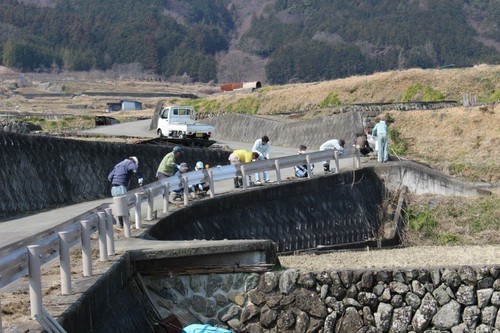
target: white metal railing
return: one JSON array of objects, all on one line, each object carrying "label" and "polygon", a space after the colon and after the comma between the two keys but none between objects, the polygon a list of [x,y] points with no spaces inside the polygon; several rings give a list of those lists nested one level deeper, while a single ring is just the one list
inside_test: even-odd
[{"label": "white metal railing", "polygon": [[[123,196],[113,198],[113,205],[106,204],[52,228],[44,234],[21,241],[0,251],[0,289],[25,275],[29,275],[31,314],[33,318],[43,317],[46,313],[42,306],[41,275],[41,266],[59,255],[60,261],[61,291],[63,295],[71,294],[71,277],[70,248],[81,243],[83,270],[83,276],[92,276],[91,239],[91,233],[98,232],[99,261],[107,261],[109,256],[115,255],[113,226],[115,218],[122,218],[124,226],[124,233],[127,238],[131,237],[129,214],[130,209],[135,209],[135,229],[142,229],[142,204],[147,204],[147,221],[157,217],[153,202],[156,197],[163,196],[163,212],[167,214],[169,207],[169,192],[173,190],[184,189],[184,205],[189,205],[189,187],[203,182],[209,182],[211,191],[210,197],[214,197],[214,182],[229,179],[239,176],[243,177],[244,190],[248,188],[247,175],[254,173],[268,171],[275,171],[277,176],[277,184],[282,183],[280,170],[306,164],[309,168],[308,177],[314,177],[309,166],[314,163],[333,160],[336,166],[336,173],[339,169],[339,156],[337,151],[331,150],[321,151],[253,162],[245,164],[219,166],[187,173],[162,179],[130,192]],[[342,155],[341,158],[353,157],[353,168],[360,168],[360,157],[358,149],[354,149],[351,154]],[[0,317],[0,331],[2,322]]]}]

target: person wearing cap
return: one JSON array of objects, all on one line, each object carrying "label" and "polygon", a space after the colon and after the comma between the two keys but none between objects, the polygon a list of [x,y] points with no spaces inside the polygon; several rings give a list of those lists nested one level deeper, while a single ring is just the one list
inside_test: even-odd
[{"label": "person wearing cap", "polygon": [[139,186],[143,186],[143,179],[141,174],[139,170],[139,162],[137,157],[133,156],[128,158],[115,165],[112,171],[109,173],[108,178],[109,182],[112,184],[111,193],[112,197],[125,195],[128,191],[129,186],[132,175],[135,175],[137,178]]},{"label": "person wearing cap", "polygon": [[[182,197],[184,193],[184,188],[181,187],[181,188],[170,191],[169,198],[170,203],[174,203],[178,199],[182,199]],[[181,176],[182,174],[188,172],[189,169],[187,163],[183,162],[178,165],[178,169],[175,173],[174,176],[182,177]],[[190,187],[189,191],[191,194],[192,189]]]},{"label": "person wearing cap", "polygon": [[[191,190],[195,193],[202,195],[204,194],[208,194],[209,189],[210,191],[210,186],[208,182],[204,181],[203,181],[199,183],[191,186]],[[202,161],[198,161],[195,166],[195,171],[203,170],[206,168],[205,167]]]},{"label": "person wearing cap", "polygon": [[[304,178],[308,177],[308,171],[307,164],[302,164],[304,165],[298,165],[294,167],[295,176],[298,178]],[[301,155],[306,153],[307,147],[304,145],[300,145],[298,154]],[[311,174],[314,167],[314,164],[310,164]]]},{"label": "person wearing cap", "polygon": [[[228,159],[231,165],[237,165],[243,163],[249,163],[253,161],[258,160],[259,156],[259,152],[254,152],[244,149],[239,149],[241,150],[236,150],[231,153]],[[242,177],[238,176],[234,178],[234,184],[235,188],[239,188],[243,186],[243,184]]]},{"label": "person wearing cap", "polygon": [[[258,160],[270,159],[270,150],[269,137],[265,135],[260,139],[257,139],[254,144],[252,150],[254,152],[258,152],[259,156]],[[264,171],[263,173],[264,177],[264,182],[269,183],[274,182],[270,180],[268,171]],[[262,184],[260,180],[260,173],[256,173],[255,176],[256,180],[255,184],[257,185],[261,185]]]},{"label": "person wearing cap", "polygon": [[175,146],[171,152],[165,155],[160,164],[157,171],[156,177],[160,179],[173,176],[179,169],[179,165],[175,162],[178,161],[182,154],[182,150],[180,146]]},{"label": "person wearing cap", "polygon": [[[325,142],[321,145],[319,149],[320,151],[329,150],[336,150],[340,156],[341,155],[344,154],[344,149],[345,141],[342,139],[332,139]],[[324,161],[323,164],[323,168],[325,172],[326,173],[330,172],[330,162],[328,161]],[[333,168],[332,172],[336,172],[335,168],[334,170]]]}]

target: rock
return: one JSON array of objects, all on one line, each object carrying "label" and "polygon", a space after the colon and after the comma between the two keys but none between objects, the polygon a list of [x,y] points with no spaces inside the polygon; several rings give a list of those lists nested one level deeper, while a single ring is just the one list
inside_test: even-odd
[{"label": "rock", "polygon": [[224,307],[229,304],[229,299],[228,299],[226,294],[217,292],[219,293],[214,294],[214,298],[217,306],[220,308]]},{"label": "rock", "polygon": [[328,285],[322,285],[321,288],[320,294],[320,298],[321,300],[325,300],[327,296],[329,287]]},{"label": "rock", "polygon": [[492,277],[496,279],[497,278],[500,276],[500,266],[495,266],[490,268],[490,273]]},{"label": "rock", "polygon": [[461,279],[463,284],[470,285],[468,286],[476,285],[477,281],[476,272],[472,267],[468,266],[464,266],[459,268],[458,273]]},{"label": "rock", "polygon": [[243,326],[241,322],[237,319],[232,319],[227,322],[227,323],[231,329],[237,332],[242,332],[243,330]]},{"label": "rock", "polygon": [[274,308],[278,306],[280,303],[283,297],[282,295],[272,295],[274,296],[269,296],[266,301],[266,303],[270,308]]},{"label": "rock", "polygon": [[493,301],[492,296],[494,292],[492,288],[488,288],[490,289],[483,289],[477,290],[477,304],[479,308],[483,308],[489,304],[491,298],[492,301],[492,305],[497,305],[493,303]]},{"label": "rock", "polygon": [[392,305],[384,303],[380,303],[378,307],[377,311],[374,315],[375,322],[377,330],[383,332],[387,332],[390,327],[393,309]]},{"label": "rock", "polygon": [[307,331],[312,333],[317,332],[324,326],[324,320],[311,317],[309,319],[309,327]]},{"label": "rock", "polygon": [[403,283],[407,282],[405,280],[405,276],[404,276],[402,271],[398,270],[394,270],[392,274],[393,278],[393,282],[398,282]]},{"label": "rock", "polygon": [[335,297],[338,301],[342,301],[345,297],[347,293],[347,290],[341,285],[335,285],[330,287],[330,292],[333,297]]},{"label": "rock", "polygon": [[234,277],[235,278],[233,274],[226,274],[223,276],[223,280],[220,287],[224,292],[228,292],[230,291],[234,281]]},{"label": "rock", "polygon": [[325,271],[316,274],[316,280],[321,283],[324,284],[332,285],[332,281],[333,281],[330,275],[334,273],[329,273]]},{"label": "rock", "polygon": [[390,302],[391,298],[391,292],[389,288],[386,288],[382,294],[379,298],[379,301],[384,302]]},{"label": "rock", "polygon": [[350,288],[352,284],[353,279],[353,275],[351,271],[341,271],[339,275],[342,282],[345,288]]},{"label": "rock", "polygon": [[415,280],[411,282],[411,289],[415,295],[416,295],[420,298],[424,297],[426,292],[424,285],[419,281]]},{"label": "rock", "polygon": [[415,310],[418,309],[421,303],[421,301],[419,297],[414,293],[410,292],[406,294],[405,299],[406,304],[410,306],[411,308]]},{"label": "rock", "polygon": [[223,311],[219,312],[218,318],[223,322],[227,322],[232,319],[240,316],[242,310],[241,307],[237,306],[238,305],[233,304],[225,311]]},{"label": "rock", "polygon": [[500,330],[500,309],[497,313],[497,315],[495,323],[495,328],[499,330]]},{"label": "rock", "polygon": [[266,299],[265,294],[264,294],[256,289],[252,289],[254,290],[250,290],[247,294],[249,300],[254,304],[259,306],[265,303],[266,301]]},{"label": "rock", "polygon": [[285,306],[292,304],[295,300],[295,295],[291,294],[293,295],[289,295],[283,296],[283,297],[280,302],[280,306],[284,307]]},{"label": "rock", "polygon": [[299,274],[296,270],[292,269],[288,269],[282,273],[279,279],[279,288],[281,293],[287,295],[291,293],[296,287],[296,281],[298,280]]},{"label": "rock", "polygon": [[243,306],[245,303],[247,296],[247,294],[243,292],[229,292],[227,295],[228,299],[240,306]]},{"label": "rock", "polygon": [[277,324],[277,328],[279,332],[285,331],[290,329],[294,326],[295,322],[295,316],[292,310],[290,309],[289,309],[283,312],[282,312],[278,319]]},{"label": "rock", "polygon": [[423,332],[428,326],[437,310],[438,303],[430,293],[427,293],[422,300],[421,304],[419,308],[415,313],[412,320],[412,325],[414,329],[417,333]]},{"label": "rock", "polygon": [[358,295],[358,300],[361,305],[365,306],[369,306],[372,310],[376,310],[376,309],[378,305],[378,300],[377,296],[373,293],[367,292],[360,292]]},{"label": "rock", "polygon": [[192,291],[196,293],[201,291],[204,286],[204,282],[206,281],[206,277],[204,276],[196,275],[192,275],[194,276],[190,276],[190,280],[189,284]]},{"label": "rock", "polygon": [[383,270],[376,272],[376,282],[380,282],[383,284],[388,284],[391,282],[392,278],[392,274],[387,271]]},{"label": "rock", "polygon": [[220,287],[222,283],[222,279],[221,275],[217,274],[209,274],[207,278],[207,282],[205,288],[205,292],[208,297],[212,296],[215,291]]},{"label": "rock", "polygon": [[325,301],[325,305],[337,312],[339,313],[343,313],[345,311],[345,307],[341,301],[337,301],[336,299],[331,297],[327,297]]},{"label": "rock", "polygon": [[394,295],[391,300],[391,304],[394,308],[398,308],[402,306],[403,304],[403,296],[398,294],[396,295]]},{"label": "rock", "polygon": [[358,294],[358,291],[355,285],[351,285],[348,289],[346,293],[346,297],[352,298],[356,299]]},{"label": "rock", "polygon": [[240,318],[241,323],[244,323],[259,315],[260,313],[260,309],[256,306],[254,304],[250,304],[243,308],[243,309],[241,313]]},{"label": "rock", "polygon": [[440,306],[442,306],[450,301],[453,294],[449,288],[444,284],[442,284],[432,292],[432,294]]},{"label": "rock", "polygon": [[434,269],[430,271],[430,277],[433,285],[436,287],[440,284],[441,284],[441,274],[439,270],[440,269]]},{"label": "rock", "polygon": [[458,289],[455,295],[456,295],[456,299],[460,304],[465,305],[472,305],[477,304],[476,292],[474,286],[466,285],[461,285]]},{"label": "rock", "polygon": [[296,291],[295,296],[295,303],[296,307],[312,316],[319,318],[324,318],[327,314],[326,306],[319,298],[316,293],[309,292],[303,289]]},{"label": "rock", "polygon": [[312,289],[313,288],[316,286],[316,279],[313,273],[309,272],[305,273],[301,273],[297,282],[299,285],[304,287],[308,289]]},{"label": "rock", "polygon": [[475,332],[478,333],[496,333],[493,328],[484,324],[482,324],[478,326]]},{"label": "rock", "polygon": [[370,291],[373,287],[373,281],[374,281],[373,277],[373,273],[370,271],[366,271],[362,274],[361,279],[361,286],[362,290]]},{"label": "rock", "polygon": [[460,321],[460,305],[456,300],[452,300],[440,308],[437,312],[432,319],[432,323],[435,329],[446,330],[450,330],[454,326],[458,325]]},{"label": "rock", "polygon": [[[247,292],[253,289],[257,288],[261,276],[260,275],[256,273],[253,273],[246,277],[246,278],[244,281],[244,288],[245,292]],[[237,287],[238,283],[238,278],[235,282],[235,289],[240,289]]]},{"label": "rock", "polygon": [[473,330],[477,327],[479,319],[481,312],[480,308],[477,306],[466,306],[464,310],[462,316],[462,320],[466,325],[469,330]]},{"label": "rock", "polygon": [[347,308],[343,316],[338,320],[335,331],[339,333],[356,333],[363,325],[363,321],[361,317],[356,309],[352,307]]},{"label": "rock", "polygon": [[500,308],[500,292],[495,291],[492,293],[491,300],[491,304],[497,307],[498,308]]},{"label": "rock", "polygon": [[471,332],[468,328],[465,323],[462,323],[458,325],[451,328],[451,332],[454,333],[469,333]]},{"label": "rock", "polygon": [[389,330],[390,333],[406,333],[407,331],[408,326],[410,323],[412,314],[412,310],[410,306],[406,306],[394,310],[392,316],[392,321],[391,326]]},{"label": "rock", "polygon": [[418,276],[421,274],[415,269],[413,269],[409,268],[404,271],[404,275],[405,281],[403,281],[407,284],[411,284],[412,281],[418,279]]},{"label": "rock", "polygon": [[262,292],[267,294],[273,292],[278,285],[279,280],[277,276],[274,272],[267,272],[263,274],[262,274],[260,278],[259,283],[257,288]]},{"label": "rock", "polygon": [[399,295],[406,294],[409,290],[408,284],[407,286],[406,284],[399,282],[391,282],[389,285],[390,290],[394,293],[401,294]]},{"label": "rock", "polygon": [[361,304],[359,302],[352,298],[345,298],[342,302],[345,308],[352,307],[356,308],[358,310],[362,308]]},{"label": "rock", "polygon": [[258,324],[260,323],[252,323],[248,325],[247,324],[245,331],[245,332],[250,333],[262,333],[263,331],[262,327]]},{"label": "rock", "polygon": [[496,291],[500,291],[500,278],[498,278],[494,281],[493,285],[493,289]]},{"label": "rock", "polygon": [[265,328],[270,328],[274,326],[278,317],[278,312],[266,306],[265,306],[261,309],[260,316],[260,321],[261,325]]},{"label": "rock", "polygon": [[324,333],[334,333],[337,319],[337,312],[334,311],[328,315],[325,319],[323,330]]},{"label": "rock", "polygon": [[[418,272],[418,276],[416,277],[420,283],[428,283],[432,281],[430,272],[428,270],[424,269],[420,269]],[[409,284],[410,282],[411,281],[415,279],[413,278],[406,282]]]},{"label": "rock", "polygon": [[365,306],[362,311],[363,315],[363,321],[365,326],[375,326],[375,319],[371,310],[370,307]]},{"label": "rock", "polygon": [[304,312],[296,309],[295,312],[295,330],[294,328],[295,333],[306,333],[308,329],[309,323],[309,316]]},{"label": "rock", "polygon": [[373,289],[373,293],[378,296],[381,296],[385,288],[384,285],[381,284],[377,284]]},{"label": "rock", "polygon": [[461,284],[461,280],[459,275],[456,271],[448,269],[445,269],[445,270],[442,277],[445,282],[452,290],[456,290]]},{"label": "rock", "polygon": [[489,276],[478,281],[477,285],[477,289],[483,289],[492,288],[495,282],[495,280],[493,277]]},{"label": "rock", "polygon": [[481,310],[481,323],[489,326],[494,326],[495,324],[496,319],[498,310],[495,306],[489,306],[482,309]]}]

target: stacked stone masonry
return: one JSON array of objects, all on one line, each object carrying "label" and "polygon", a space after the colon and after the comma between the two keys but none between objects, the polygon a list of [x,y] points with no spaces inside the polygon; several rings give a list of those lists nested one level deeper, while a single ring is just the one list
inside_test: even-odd
[{"label": "stacked stone masonry", "polygon": [[466,332],[489,333],[500,332],[500,266],[475,268],[470,267],[365,271],[342,271],[304,272],[293,270],[267,272],[262,274],[252,273],[200,275],[161,277],[144,277],[157,304],[163,304],[163,309],[173,310],[176,314],[190,313],[207,323],[228,328],[236,332],[331,332],[354,333],[381,332],[399,333],[412,332]]}]

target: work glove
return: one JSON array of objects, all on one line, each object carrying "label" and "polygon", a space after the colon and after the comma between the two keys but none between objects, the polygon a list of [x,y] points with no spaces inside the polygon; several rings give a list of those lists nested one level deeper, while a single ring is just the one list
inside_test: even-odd
[{"label": "work glove", "polygon": [[138,181],[139,186],[142,186],[143,184],[143,178],[139,178]]},{"label": "work glove", "polygon": [[180,167],[177,163],[173,163],[173,167],[177,169],[181,168]]}]

